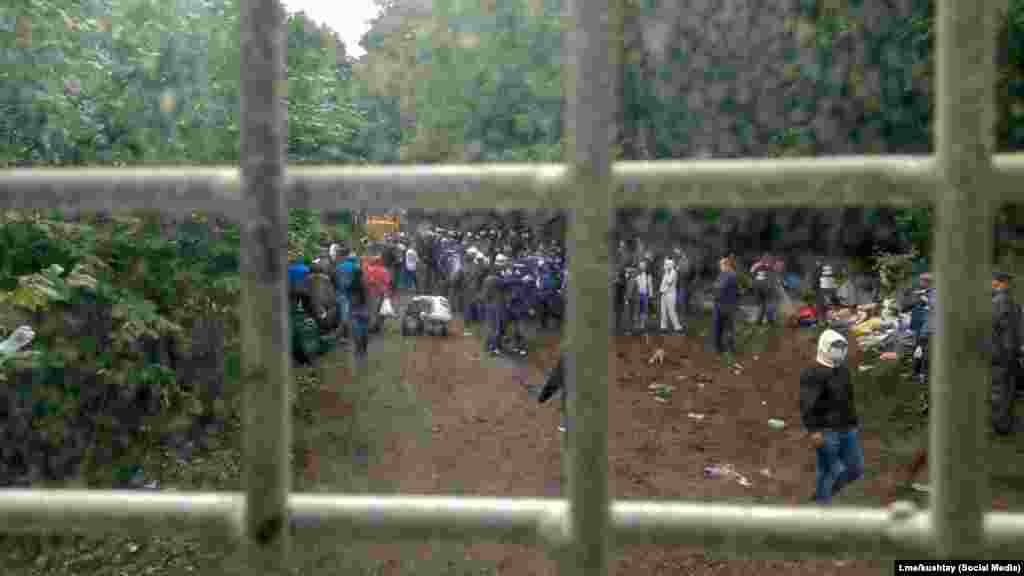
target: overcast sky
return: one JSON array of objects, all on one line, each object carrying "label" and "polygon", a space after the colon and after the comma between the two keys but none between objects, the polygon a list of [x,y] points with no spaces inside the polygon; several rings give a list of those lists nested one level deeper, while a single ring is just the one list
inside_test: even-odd
[{"label": "overcast sky", "polygon": [[377,16],[378,10],[372,0],[281,0],[287,10],[292,13],[301,11],[315,21],[326,25],[338,33],[345,45],[347,53],[351,56],[360,57],[364,52],[358,43],[361,37],[369,28],[369,21]]}]

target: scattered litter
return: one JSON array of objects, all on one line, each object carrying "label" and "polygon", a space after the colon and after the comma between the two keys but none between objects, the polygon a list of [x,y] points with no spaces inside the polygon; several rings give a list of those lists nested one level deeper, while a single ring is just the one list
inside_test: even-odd
[{"label": "scattered litter", "polygon": [[468,337],[473,336],[473,333],[470,331],[464,331],[463,335],[464,337]]},{"label": "scattered litter", "polygon": [[754,362],[755,361],[759,360],[759,356],[758,355],[754,355],[753,358]]},{"label": "scattered litter", "polygon": [[745,487],[753,486],[751,481],[741,474],[740,474],[728,463],[723,465],[713,465],[705,466],[704,471],[705,478],[733,478],[741,485]]},{"label": "scattered litter", "polygon": [[765,406],[767,405],[767,402],[766,401],[762,401],[762,405]]},{"label": "scattered litter", "polygon": [[898,360],[899,356],[896,352],[890,352],[884,352],[879,356],[880,360],[891,361]]},{"label": "scattered litter", "polygon": [[705,415],[701,413],[697,413],[691,412],[689,414],[688,412],[688,417],[694,420],[701,421],[705,418]]},{"label": "scattered litter", "polygon": [[737,370],[743,370],[744,368],[742,365],[737,362],[733,364],[733,368]]},{"label": "scattered litter", "polygon": [[647,363],[652,364],[652,365],[656,363],[660,365],[664,363],[665,351],[661,348],[657,348]]},{"label": "scattered litter", "polygon": [[705,373],[700,373],[694,378],[699,383],[712,383],[712,377]]},{"label": "scattered litter", "polygon": [[703,389],[705,385],[703,382],[702,382],[698,384],[698,387],[701,389]]},{"label": "scattered litter", "polygon": [[866,372],[872,369],[874,365],[862,365],[858,367],[858,371],[861,372]]},{"label": "scattered litter", "polygon": [[676,390],[675,386],[667,384],[663,384],[655,382],[649,385],[648,388],[652,395],[655,401],[662,403],[667,403],[671,393]]},{"label": "scattered litter", "polygon": [[764,468],[759,471],[760,475],[764,477],[771,478],[774,476],[769,468]]},{"label": "scattered litter", "polygon": [[134,543],[130,543],[128,547],[128,551],[131,553],[136,553],[140,548],[139,544]]},{"label": "scattered litter", "polygon": [[785,427],[785,421],[779,419],[773,418],[768,420],[768,425],[775,429],[780,430]]},{"label": "scattered litter", "polygon": [[686,380],[689,378],[688,376],[684,374],[681,374],[676,376],[676,380],[680,380],[681,381]]}]

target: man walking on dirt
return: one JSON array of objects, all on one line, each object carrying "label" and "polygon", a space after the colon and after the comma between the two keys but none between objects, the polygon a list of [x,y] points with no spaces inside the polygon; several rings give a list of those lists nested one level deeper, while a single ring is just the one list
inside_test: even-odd
[{"label": "man walking on dirt", "polygon": [[859,423],[854,401],[854,393],[850,371],[846,364],[848,344],[845,338],[834,330],[828,329],[819,337],[815,365],[805,369],[800,375],[800,407],[801,419],[816,451],[817,462],[814,501],[820,504],[829,504],[834,496],[846,486],[862,477],[864,472],[864,457],[857,430]]}]

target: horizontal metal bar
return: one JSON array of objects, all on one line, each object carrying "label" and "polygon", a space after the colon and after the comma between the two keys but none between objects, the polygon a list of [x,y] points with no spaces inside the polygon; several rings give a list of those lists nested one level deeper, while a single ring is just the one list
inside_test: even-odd
[{"label": "horizontal metal bar", "polygon": [[992,162],[994,171],[994,184],[991,191],[1003,202],[1014,203],[1024,203],[1024,153],[1015,153],[1013,154],[1002,154],[993,156]]},{"label": "horizontal metal bar", "polygon": [[37,490],[1,489],[0,494],[0,532],[19,533],[76,533],[105,536],[138,534],[171,536],[189,532],[222,540],[237,540],[242,537],[245,502],[243,493],[204,493],[89,490]]},{"label": "horizontal metal bar", "polygon": [[[691,545],[733,555],[764,557],[801,554],[823,557],[845,554],[856,556],[907,554],[928,558],[933,553],[930,513],[903,506],[888,509],[752,506],[691,502],[617,501],[610,505],[614,544],[620,547],[636,544]],[[500,541],[510,543],[546,543],[562,547],[568,537],[568,503],[564,500],[401,495],[397,496],[361,495],[291,494],[287,502],[296,539],[315,531],[362,540],[389,538],[408,541],[436,538],[464,541]],[[130,491],[0,490],[0,532],[17,533],[164,534],[186,534],[193,530],[216,536],[241,538],[245,505],[242,493],[153,493]],[[989,512],[985,517],[986,556],[1008,556],[1024,548],[1024,513]]]},{"label": "horizontal metal bar", "polygon": [[[856,156],[792,159],[617,162],[611,173],[617,185],[616,205],[709,206],[728,207],[806,205],[820,206],[878,204],[900,205],[933,202],[939,189],[932,156]],[[286,174],[289,206],[319,209],[422,207],[442,210],[497,209],[568,209],[566,168],[559,164],[467,165],[340,167],[289,167]],[[0,210],[43,210],[56,207],[68,210],[157,209],[169,212],[209,211],[236,218],[244,218],[239,170],[235,167],[24,169],[0,170]],[[995,155],[993,191],[1008,201],[1024,198],[1024,153]]]},{"label": "horizontal metal bar", "polygon": [[567,169],[557,164],[488,164],[482,165],[327,167],[291,167],[288,173],[292,188],[289,206],[328,210],[347,208],[366,210],[382,210],[397,206],[441,210],[542,210],[566,208]]},{"label": "horizontal metal bar", "polygon": [[414,540],[436,538],[464,541],[487,540],[527,544],[544,542],[542,534],[547,534],[556,541],[565,521],[567,503],[562,500],[428,496],[342,496],[297,494],[290,497],[290,507],[297,538],[306,530],[323,531],[345,538],[373,540],[388,539]]},{"label": "horizontal metal bar", "polygon": [[613,173],[619,185],[618,206],[658,206],[681,208],[702,206],[727,207],[772,207],[797,205],[823,207],[870,205],[904,205],[933,202],[939,189],[934,174],[934,160],[925,156],[848,156],[816,158],[624,162],[614,165]]},{"label": "horizontal metal bar", "polygon": [[7,210],[39,210],[60,209],[68,211],[113,211],[146,209],[174,213],[187,213],[193,211],[208,211],[239,219],[245,215],[240,207],[242,198],[240,172],[237,167],[188,167],[79,168],[51,168],[0,170],[0,208]]}]

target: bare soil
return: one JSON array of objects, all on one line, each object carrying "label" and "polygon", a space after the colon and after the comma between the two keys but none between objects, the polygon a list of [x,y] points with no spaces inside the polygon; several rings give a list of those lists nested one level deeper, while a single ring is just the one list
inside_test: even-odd
[{"label": "bare soil", "polygon": [[[799,430],[797,375],[811,363],[817,332],[778,327],[755,337],[758,341],[735,359],[743,368],[737,369],[710,351],[702,335],[618,336],[614,341],[619,366],[610,387],[610,488],[615,498],[711,500],[806,505],[813,492],[814,452]],[[484,356],[479,326],[470,327],[468,337],[457,318],[448,337],[383,335],[371,342],[369,388],[384,388],[397,379],[400,392],[409,395],[414,417],[394,416],[391,426],[381,426],[375,431],[360,485],[370,492],[391,492],[526,497],[559,497],[561,493],[561,434],[558,430],[558,401],[538,405],[534,394],[556,361],[559,333],[531,333],[532,351],[525,360]],[[753,573],[850,574],[887,569],[888,563],[873,561],[768,561],[716,559],[697,549],[645,546],[622,549],[614,554],[614,574],[749,574]],[[886,458],[878,430],[863,431],[867,475],[837,502],[882,506],[890,502],[909,461]],[[499,574],[556,574],[556,565],[541,548],[493,544],[464,545],[465,560],[479,563]],[[345,399],[356,384],[347,368],[324,371],[318,401],[325,421],[352,418],[354,409],[387,414],[368,397],[360,409]],[[379,574],[427,573],[422,564],[439,550],[436,544],[397,544],[369,544],[362,552],[379,560]],[[354,486],[326,473],[321,449],[313,443],[304,473],[304,488],[352,491]],[[748,488],[729,478],[705,478],[703,468],[712,463],[730,464],[753,483]],[[676,386],[667,403],[656,402],[647,386],[655,382]],[[651,365],[648,361],[654,348],[665,349],[664,363]],[[766,421],[778,417],[787,423],[783,430],[772,429]],[[854,349],[850,362],[856,367],[861,355]]]}]

